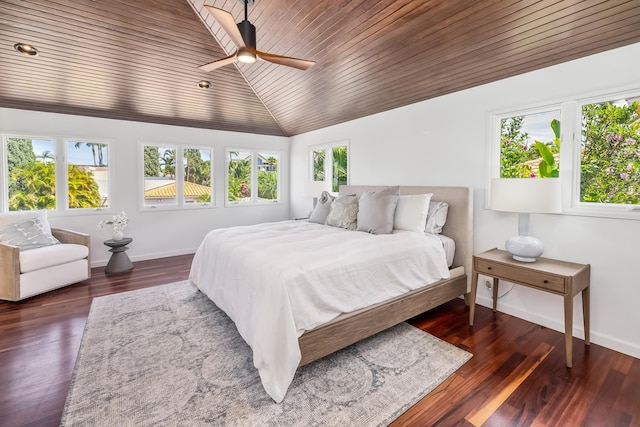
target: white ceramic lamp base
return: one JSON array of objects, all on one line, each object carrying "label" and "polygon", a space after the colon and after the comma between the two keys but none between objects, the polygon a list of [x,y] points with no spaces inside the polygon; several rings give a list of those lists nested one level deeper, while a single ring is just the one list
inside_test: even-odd
[{"label": "white ceramic lamp base", "polygon": [[506,241],[505,246],[506,250],[511,254],[515,260],[523,262],[535,262],[537,257],[543,254],[543,245],[541,241],[533,236],[523,235],[519,235],[511,238]]},{"label": "white ceramic lamp base", "polygon": [[527,213],[519,213],[518,221],[519,235],[513,237],[507,240],[505,244],[506,250],[512,255],[515,260],[523,262],[535,262],[537,257],[541,256],[544,248],[541,240],[529,235],[529,229],[530,215]]}]

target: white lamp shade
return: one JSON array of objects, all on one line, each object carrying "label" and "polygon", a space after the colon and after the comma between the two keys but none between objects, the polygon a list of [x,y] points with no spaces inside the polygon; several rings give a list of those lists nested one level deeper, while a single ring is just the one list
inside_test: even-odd
[{"label": "white lamp shade", "polygon": [[313,181],[309,180],[304,183],[303,190],[303,197],[308,198],[316,198],[320,197],[321,193],[328,188],[326,181]]},{"label": "white lamp shade", "polygon": [[560,213],[562,208],[561,200],[560,181],[558,178],[498,178],[492,179],[490,193],[490,209],[501,211],[529,213]]}]

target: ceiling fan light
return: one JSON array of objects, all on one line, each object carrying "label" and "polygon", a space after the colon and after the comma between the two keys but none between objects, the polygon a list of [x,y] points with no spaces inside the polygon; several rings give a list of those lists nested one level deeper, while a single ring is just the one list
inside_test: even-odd
[{"label": "ceiling fan light", "polygon": [[238,61],[243,63],[250,64],[254,63],[256,60],[256,55],[252,52],[246,49],[240,49],[237,54],[237,59]]}]

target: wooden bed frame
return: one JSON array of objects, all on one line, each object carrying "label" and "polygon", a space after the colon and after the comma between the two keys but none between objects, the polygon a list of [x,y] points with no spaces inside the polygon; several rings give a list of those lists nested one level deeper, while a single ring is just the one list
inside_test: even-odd
[{"label": "wooden bed frame", "polygon": [[[302,356],[299,367],[307,364],[422,313],[469,292],[472,267],[473,241],[473,192],[471,188],[463,187],[429,186],[400,186],[400,195],[433,193],[431,201],[443,201],[449,204],[448,218],[442,233],[455,241],[456,247],[452,269],[452,277],[421,289],[415,290],[407,294],[373,306],[340,316],[332,321],[313,330],[305,332],[298,340]],[[349,185],[340,187],[340,194],[361,194],[366,191],[378,191],[388,186],[357,186]]]}]

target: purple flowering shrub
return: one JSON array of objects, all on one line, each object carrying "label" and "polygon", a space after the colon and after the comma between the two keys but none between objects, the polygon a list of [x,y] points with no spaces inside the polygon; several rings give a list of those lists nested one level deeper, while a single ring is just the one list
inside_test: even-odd
[{"label": "purple flowering shrub", "polygon": [[640,99],[625,106],[608,102],[585,105],[582,110],[582,138],[580,194],[583,202],[623,204],[636,204],[640,202],[640,121],[639,117]]}]

